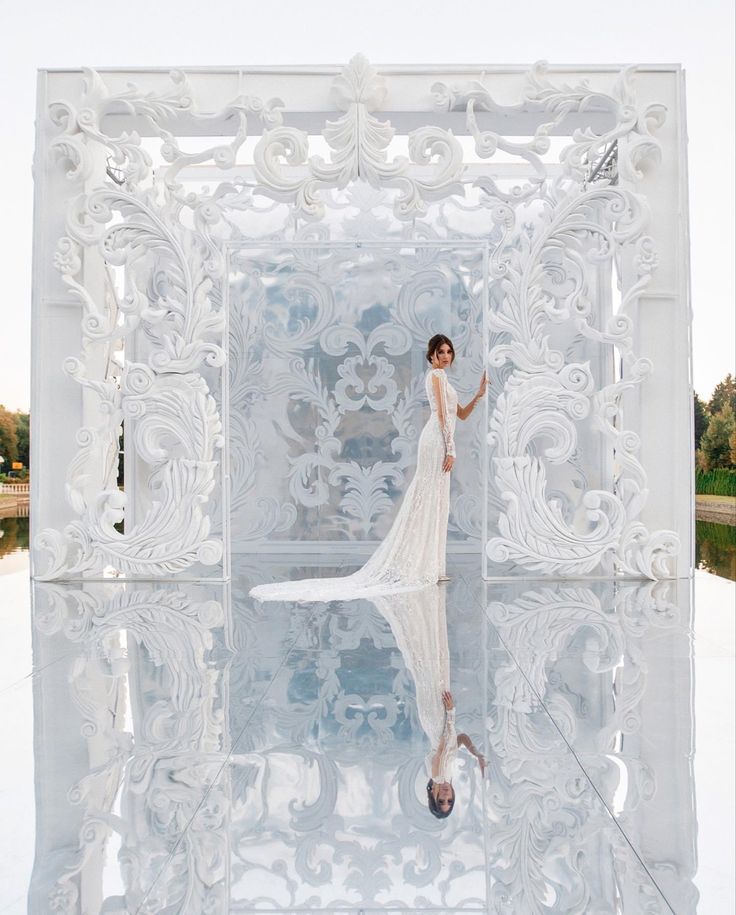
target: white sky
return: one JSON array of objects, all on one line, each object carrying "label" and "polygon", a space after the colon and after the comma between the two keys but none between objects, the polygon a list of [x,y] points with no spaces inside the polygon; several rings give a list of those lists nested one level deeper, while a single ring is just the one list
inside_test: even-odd
[{"label": "white sky", "polygon": [[0,164],[7,180],[1,194],[5,215],[0,222],[0,249],[3,263],[0,314],[0,403],[11,409],[29,409],[31,254],[33,189],[31,172],[34,138],[36,68],[54,67],[257,65],[268,64],[343,64],[360,51],[375,65],[411,63],[531,64],[541,58],[555,65],[578,64],[681,63],[686,67],[689,144],[695,389],[707,400],[715,384],[734,367],[734,0],[617,0],[616,4],[581,0],[502,0],[363,0],[278,0],[220,0],[210,5],[179,0],[129,0],[108,5],[94,0],[0,0],[0,84],[4,88],[0,121]]}]

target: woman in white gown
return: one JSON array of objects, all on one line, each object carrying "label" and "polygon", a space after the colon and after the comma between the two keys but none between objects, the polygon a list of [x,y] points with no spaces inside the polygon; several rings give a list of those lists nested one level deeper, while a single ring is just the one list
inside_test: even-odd
[{"label": "woman in white gown", "polygon": [[482,777],[487,762],[466,733],[456,734],[454,701],[450,690],[450,667],[446,612],[446,589],[433,585],[410,593],[376,595],[371,601],[388,622],[405,665],[414,680],[417,712],[421,727],[429,739],[430,749],[425,758],[426,774],[429,780],[426,787],[428,808],[436,818],[446,818],[455,806],[455,790],[452,783],[459,748],[464,747],[478,762]]},{"label": "woman in white gown", "polygon": [[427,773],[430,777],[427,786],[427,799],[430,812],[436,817],[441,819],[447,817],[452,812],[455,802],[455,792],[452,782],[455,761],[459,747],[463,746],[476,758],[483,776],[485,772],[486,762],[485,757],[479,753],[468,735],[463,733],[458,735],[455,729],[455,709],[452,694],[445,689],[441,694],[441,699],[444,710],[444,725],[436,747],[427,759]]},{"label": "woman in white gown", "polygon": [[457,418],[466,419],[485,392],[487,381],[484,371],[478,392],[466,407],[459,406],[456,391],[447,379],[446,371],[455,359],[454,347],[448,337],[438,334],[428,342],[427,359],[431,366],[425,377],[425,387],[432,412],[419,437],[416,472],[404,494],[402,502],[389,532],[373,554],[359,570],[347,576],[328,578],[313,578],[257,585],[248,592],[258,600],[291,600],[312,601],[355,598],[412,590],[446,580],[446,545],[449,510],[450,473],[455,461],[454,431]]}]

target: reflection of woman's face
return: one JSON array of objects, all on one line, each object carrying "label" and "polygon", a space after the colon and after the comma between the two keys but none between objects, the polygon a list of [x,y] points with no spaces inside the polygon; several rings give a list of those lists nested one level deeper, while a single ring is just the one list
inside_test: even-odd
[{"label": "reflection of woman's face", "polygon": [[432,791],[439,810],[444,813],[450,810],[452,798],[452,787],[449,782],[442,782],[438,783],[434,783],[432,787]]}]

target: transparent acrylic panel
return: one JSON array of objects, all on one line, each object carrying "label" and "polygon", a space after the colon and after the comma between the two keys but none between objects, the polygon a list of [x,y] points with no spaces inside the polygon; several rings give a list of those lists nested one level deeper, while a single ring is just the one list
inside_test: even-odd
[{"label": "transparent acrylic panel", "polygon": [[[229,251],[231,516],[234,551],[297,542],[346,544],[381,540],[391,524],[397,505],[413,473],[418,435],[429,415],[424,386],[427,341],[440,332],[453,340],[457,358],[449,374],[463,404],[476,392],[483,368],[484,244],[331,243],[236,246]],[[448,539],[452,544],[479,544],[482,527],[482,485],[483,411],[477,408],[466,423],[457,423],[458,462],[454,471]]]}]

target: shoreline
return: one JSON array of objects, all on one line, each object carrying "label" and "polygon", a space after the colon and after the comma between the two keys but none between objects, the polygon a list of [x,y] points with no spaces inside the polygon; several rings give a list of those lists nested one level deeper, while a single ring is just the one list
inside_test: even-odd
[{"label": "shoreline", "polygon": [[695,511],[696,519],[732,526],[736,526],[736,497],[696,494],[696,506]]}]

